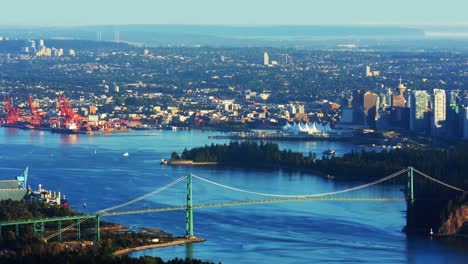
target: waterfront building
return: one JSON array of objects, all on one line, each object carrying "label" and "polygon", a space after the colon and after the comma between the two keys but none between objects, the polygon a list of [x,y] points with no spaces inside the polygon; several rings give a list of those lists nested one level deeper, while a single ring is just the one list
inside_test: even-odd
[{"label": "waterfront building", "polygon": [[429,125],[428,118],[429,94],[425,91],[416,90],[411,93],[410,98],[411,103],[410,114],[410,130],[416,130],[420,131],[427,130]]},{"label": "waterfront building", "polygon": [[341,122],[344,123],[353,123],[354,121],[354,109],[348,108],[344,108],[343,110],[342,108],[342,113]]}]

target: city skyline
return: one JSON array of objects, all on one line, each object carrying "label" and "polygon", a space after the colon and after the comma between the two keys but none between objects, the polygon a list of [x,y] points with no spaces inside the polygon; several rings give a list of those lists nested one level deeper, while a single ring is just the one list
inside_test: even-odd
[{"label": "city skyline", "polygon": [[133,2],[117,3],[108,0],[98,1],[85,0],[66,6],[60,0],[46,0],[41,2],[25,1],[6,2],[2,4],[3,10],[7,10],[0,19],[0,25],[35,26],[72,26],[95,25],[140,24],[183,24],[206,25],[248,25],[255,26],[278,25],[423,25],[468,26],[468,20],[464,12],[468,7],[468,3],[461,0],[449,0],[442,2],[429,4],[425,1],[419,0],[409,2],[401,0],[397,0],[389,2],[379,2],[378,6],[372,0],[349,1],[345,2],[337,0],[321,1],[294,0],[282,3],[274,3],[264,0],[253,1],[242,0],[219,3],[213,0],[201,0],[196,2],[186,1],[160,1],[140,0],[137,5]]}]

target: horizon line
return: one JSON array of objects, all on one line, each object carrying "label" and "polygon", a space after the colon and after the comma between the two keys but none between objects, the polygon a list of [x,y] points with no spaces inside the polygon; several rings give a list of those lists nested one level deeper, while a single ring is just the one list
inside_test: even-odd
[{"label": "horizon line", "polygon": [[464,23],[388,23],[374,23],[364,22],[362,23],[352,23],[348,24],[338,23],[310,24],[223,24],[183,23],[122,23],[114,24],[110,23],[96,24],[79,24],[61,25],[45,24],[41,25],[33,24],[6,24],[0,23],[0,27],[25,28],[63,28],[86,27],[112,26],[116,27],[121,26],[188,26],[211,27],[247,27],[251,28],[260,27],[307,27],[320,26],[351,27],[427,27],[468,27],[468,22]]}]

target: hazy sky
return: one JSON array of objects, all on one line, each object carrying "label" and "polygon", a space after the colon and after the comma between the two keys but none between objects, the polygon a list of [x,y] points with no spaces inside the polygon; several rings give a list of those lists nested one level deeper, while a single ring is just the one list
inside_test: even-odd
[{"label": "hazy sky", "polygon": [[242,25],[287,25],[294,24],[299,25],[322,24],[461,24],[468,25],[468,0],[130,0],[1,0],[0,7],[0,25],[77,25],[104,24],[207,24]]}]

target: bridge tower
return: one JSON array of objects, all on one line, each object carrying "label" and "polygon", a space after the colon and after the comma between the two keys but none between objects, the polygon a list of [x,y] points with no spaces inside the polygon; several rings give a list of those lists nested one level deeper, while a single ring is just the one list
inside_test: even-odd
[{"label": "bridge tower", "polygon": [[194,237],[193,224],[193,210],[192,189],[192,175],[190,172],[187,177],[187,188],[186,213],[186,236],[187,238]]},{"label": "bridge tower", "polygon": [[408,181],[406,193],[406,199],[411,202],[413,203],[415,198],[414,195],[414,174],[413,167],[408,167]]},{"label": "bridge tower", "polygon": [[415,217],[415,205],[414,184],[414,172],[413,167],[408,167],[407,176],[407,184],[405,192],[406,197],[407,211],[407,223],[405,228],[403,229],[407,231],[407,232],[411,232],[416,228]]}]

